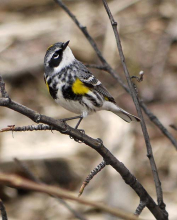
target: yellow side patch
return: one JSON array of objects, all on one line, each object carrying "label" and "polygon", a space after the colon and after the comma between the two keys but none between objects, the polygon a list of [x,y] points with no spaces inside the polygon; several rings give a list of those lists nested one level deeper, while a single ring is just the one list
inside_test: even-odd
[{"label": "yellow side patch", "polygon": [[49,86],[45,77],[44,75],[44,80],[48,90],[49,92]]},{"label": "yellow side patch", "polygon": [[46,80],[46,85],[49,92],[51,92],[49,90],[49,86]]},{"label": "yellow side patch", "polygon": [[104,99],[107,101],[109,101],[108,97],[105,96]]},{"label": "yellow side patch", "polygon": [[72,90],[74,93],[79,95],[83,95],[89,92],[89,88],[84,85],[85,84],[78,79],[80,78],[77,78],[75,82],[74,82],[72,86]]},{"label": "yellow side patch", "polygon": [[48,90],[50,93],[49,89],[49,86],[45,77],[44,76],[44,80]]}]

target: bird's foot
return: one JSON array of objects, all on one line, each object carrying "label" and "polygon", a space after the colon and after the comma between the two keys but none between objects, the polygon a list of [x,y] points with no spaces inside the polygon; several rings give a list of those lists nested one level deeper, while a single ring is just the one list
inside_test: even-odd
[{"label": "bird's foot", "polygon": [[80,133],[84,135],[85,133],[86,132],[82,129],[77,129]]},{"label": "bird's foot", "polygon": [[104,145],[103,144],[103,141],[99,138],[97,138],[98,143],[99,141],[100,146]]}]

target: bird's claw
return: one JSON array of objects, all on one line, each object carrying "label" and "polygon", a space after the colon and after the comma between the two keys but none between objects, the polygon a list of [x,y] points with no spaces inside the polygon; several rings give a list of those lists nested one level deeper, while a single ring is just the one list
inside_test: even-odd
[{"label": "bird's claw", "polygon": [[73,138],[72,136],[68,136],[71,138],[69,139],[72,139],[77,142],[80,143],[84,143],[84,142],[76,138]]},{"label": "bird's claw", "polygon": [[60,122],[64,123],[65,125],[67,120],[63,119],[60,119]]},{"label": "bird's claw", "polygon": [[82,129],[77,129],[81,134],[85,134],[85,131]]},{"label": "bird's claw", "polygon": [[[73,138],[71,135],[70,138],[79,143],[84,143],[84,141],[82,141],[76,138]],[[82,129],[77,129],[83,136],[85,133],[86,132]]]},{"label": "bird's claw", "polygon": [[97,138],[98,143],[99,141],[100,146],[104,145],[103,144],[103,141],[99,138]]}]

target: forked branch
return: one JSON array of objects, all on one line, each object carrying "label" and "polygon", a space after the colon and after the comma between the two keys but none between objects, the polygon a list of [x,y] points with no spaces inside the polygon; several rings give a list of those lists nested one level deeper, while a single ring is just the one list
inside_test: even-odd
[{"label": "forked branch", "polygon": [[[16,158],[14,160],[19,167],[22,171],[23,172],[29,177],[29,179],[39,184],[44,184],[39,178],[35,176],[31,170],[29,168],[26,163],[23,162]],[[59,202],[75,216],[73,217],[75,217],[80,220],[87,220],[82,214],[72,208],[64,199],[57,197],[53,196],[55,195],[48,195],[53,197]]]},{"label": "forked branch", "polygon": [[[89,33],[86,27],[83,26],[76,17],[61,0],[54,0],[70,17],[82,32],[95,51],[100,60],[101,61],[105,71],[109,72],[116,81],[124,88],[126,92],[130,94],[130,91],[128,87],[123,81],[121,77],[116,73],[103,56],[96,43]],[[142,100],[140,98],[140,105],[143,110],[145,113],[149,118],[161,131],[171,142],[177,150],[177,141],[169,131],[164,126],[160,121],[150,110]]]},{"label": "forked branch", "polygon": [[106,162],[104,160],[100,163],[98,163],[100,164],[96,166],[90,173],[85,180],[80,188],[79,192],[79,196],[81,196],[86,186],[89,184],[90,180],[106,166]]},{"label": "forked branch", "polygon": [[117,27],[117,22],[115,21],[113,16],[110,10],[106,0],[103,0],[103,3],[111,23],[114,33],[117,45],[118,50],[121,60],[126,78],[129,86],[130,92],[131,95],[137,110],[139,118],[141,119],[140,124],[141,122],[142,133],[143,131],[144,138],[146,145],[147,151],[147,155],[150,161],[151,168],[153,175],[154,180],[156,188],[157,198],[158,204],[161,209],[165,211],[164,212],[168,217],[168,213],[165,210],[165,204],[163,201],[163,194],[159,177],[155,161],[154,159],[151,145],[150,140],[145,122],[143,116],[140,105],[139,99],[136,92],[131,80],[131,78],[126,64],[125,59],[122,48],[121,41],[119,35],[119,33]]},{"label": "forked branch", "polygon": [[91,206],[103,211],[111,214],[115,216],[120,217],[123,219],[129,220],[133,220],[137,219],[137,217],[130,214],[128,214],[120,210],[106,206],[106,205],[100,203],[89,201],[85,199],[82,198],[82,199],[75,196],[69,192],[58,187],[50,186],[43,184],[36,183],[32,181],[30,181],[24,178],[20,177],[16,175],[12,175],[8,174],[0,173],[0,184],[7,185],[16,188],[22,188],[34,191],[45,193],[61,198],[70,200],[75,201],[82,204]]},{"label": "forked branch", "polygon": [[0,202],[0,208],[1,212],[2,220],[8,220],[6,210],[4,205],[1,199]]},{"label": "forked branch", "polygon": [[[74,129],[65,123],[61,120],[56,120],[50,117],[43,115],[42,115],[35,111],[25,106],[15,102],[9,98],[0,98],[0,106],[6,107],[18,112],[26,116],[32,120],[37,123],[43,123],[50,126],[55,130],[59,131],[60,133],[68,135],[76,139],[81,141],[95,150],[101,155],[106,162],[106,164],[110,164],[122,177],[127,184],[135,191],[140,198],[141,201],[145,202],[146,206],[156,218],[156,219],[163,220],[168,220],[167,216],[165,216],[163,211],[160,208],[154,201],[144,188],[138,181],[122,163],[108,150],[100,140],[96,139],[94,139],[85,134],[80,132],[76,129]],[[4,176],[0,175],[1,179],[2,178]],[[0,79],[2,82],[2,79],[0,75]],[[11,181],[10,180],[9,178],[7,182]],[[3,182],[6,183],[6,181]]]}]

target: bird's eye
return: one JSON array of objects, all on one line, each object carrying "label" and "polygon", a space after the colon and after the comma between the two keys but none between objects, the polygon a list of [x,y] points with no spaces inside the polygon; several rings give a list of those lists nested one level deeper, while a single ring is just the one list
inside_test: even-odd
[{"label": "bird's eye", "polygon": [[55,59],[59,58],[59,54],[58,51],[56,51],[53,56],[54,60]]}]

